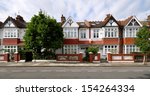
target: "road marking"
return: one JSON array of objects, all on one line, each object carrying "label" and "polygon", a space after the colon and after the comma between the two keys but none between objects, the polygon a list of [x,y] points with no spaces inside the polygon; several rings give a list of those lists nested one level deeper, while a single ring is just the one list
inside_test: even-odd
[{"label": "road marking", "polygon": [[118,70],[118,72],[129,72],[129,70]]},{"label": "road marking", "polygon": [[57,72],[66,72],[66,70],[54,70]]},{"label": "road marking", "polygon": [[95,70],[89,70],[86,72],[98,72]]},{"label": "road marking", "polygon": [[137,70],[131,70],[134,72],[143,72],[143,70],[139,70],[141,69]]},{"label": "road marking", "polygon": [[114,72],[111,70],[102,70],[102,72]]},{"label": "road marking", "polygon": [[40,72],[52,72],[52,70],[40,70]]},{"label": "road marking", "polygon": [[71,72],[82,72],[82,70],[71,70]]},{"label": "road marking", "polygon": [[37,70],[25,70],[25,72],[37,72]]}]

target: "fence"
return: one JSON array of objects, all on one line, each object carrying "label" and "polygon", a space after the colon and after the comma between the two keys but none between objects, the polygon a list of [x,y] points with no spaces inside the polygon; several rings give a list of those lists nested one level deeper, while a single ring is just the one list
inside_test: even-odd
[{"label": "fence", "polygon": [[[129,54],[114,54],[108,53],[107,56],[107,61],[110,62],[143,62],[143,60],[144,54],[133,54],[135,53]],[[150,62],[150,55],[148,55],[147,58],[147,62]]]},{"label": "fence", "polygon": [[57,61],[77,61],[82,62],[82,53],[78,54],[57,54],[57,58],[56,56]]}]

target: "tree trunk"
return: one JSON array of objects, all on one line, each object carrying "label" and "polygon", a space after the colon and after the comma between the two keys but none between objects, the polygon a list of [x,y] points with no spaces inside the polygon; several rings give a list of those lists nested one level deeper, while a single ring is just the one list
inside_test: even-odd
[{"label": "tree trunk", "polygon": [[147,58],[147,54],[144,54],[143,63],[145,65],[148,63],[146,61],[148,60],[146,60]]}]

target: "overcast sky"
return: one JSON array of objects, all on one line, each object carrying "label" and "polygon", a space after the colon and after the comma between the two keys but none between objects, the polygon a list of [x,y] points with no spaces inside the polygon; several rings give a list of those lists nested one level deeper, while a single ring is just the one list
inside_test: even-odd
[{"label": "overcast sky", "polygon": [[116,19],[123,19],[128,17],[132,15],[136,15],[138,19],[143,20],[147,18],[147,15],[150,15],[150,0],[0,0],[0,21],[3,21],[9,16],[15,17],[15,14],[18,14],[23,16],[26,21],[30,21],[30,20],[33,15],[38,13],[40,9],[44,10],[48,15],[52,16],[59,21],[62,14],[67,17],[71,16],[77,21],[92,20],[94,21],[103,20],[108,13],[112,14]]}]

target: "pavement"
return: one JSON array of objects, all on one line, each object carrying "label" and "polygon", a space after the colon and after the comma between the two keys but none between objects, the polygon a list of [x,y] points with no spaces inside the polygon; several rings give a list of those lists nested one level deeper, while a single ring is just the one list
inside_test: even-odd
[{"label": "pavement", "polygon": [[99,63],[101,62],[93,63],[85,63],[69,62],[0,62],[0,67],[150,67],[150,62],[149,62],[145,65],[142,63],[130,63],[132,62],[128,63],[124,63],[120,62],[119,64],[119,62],[115,63]]}]

